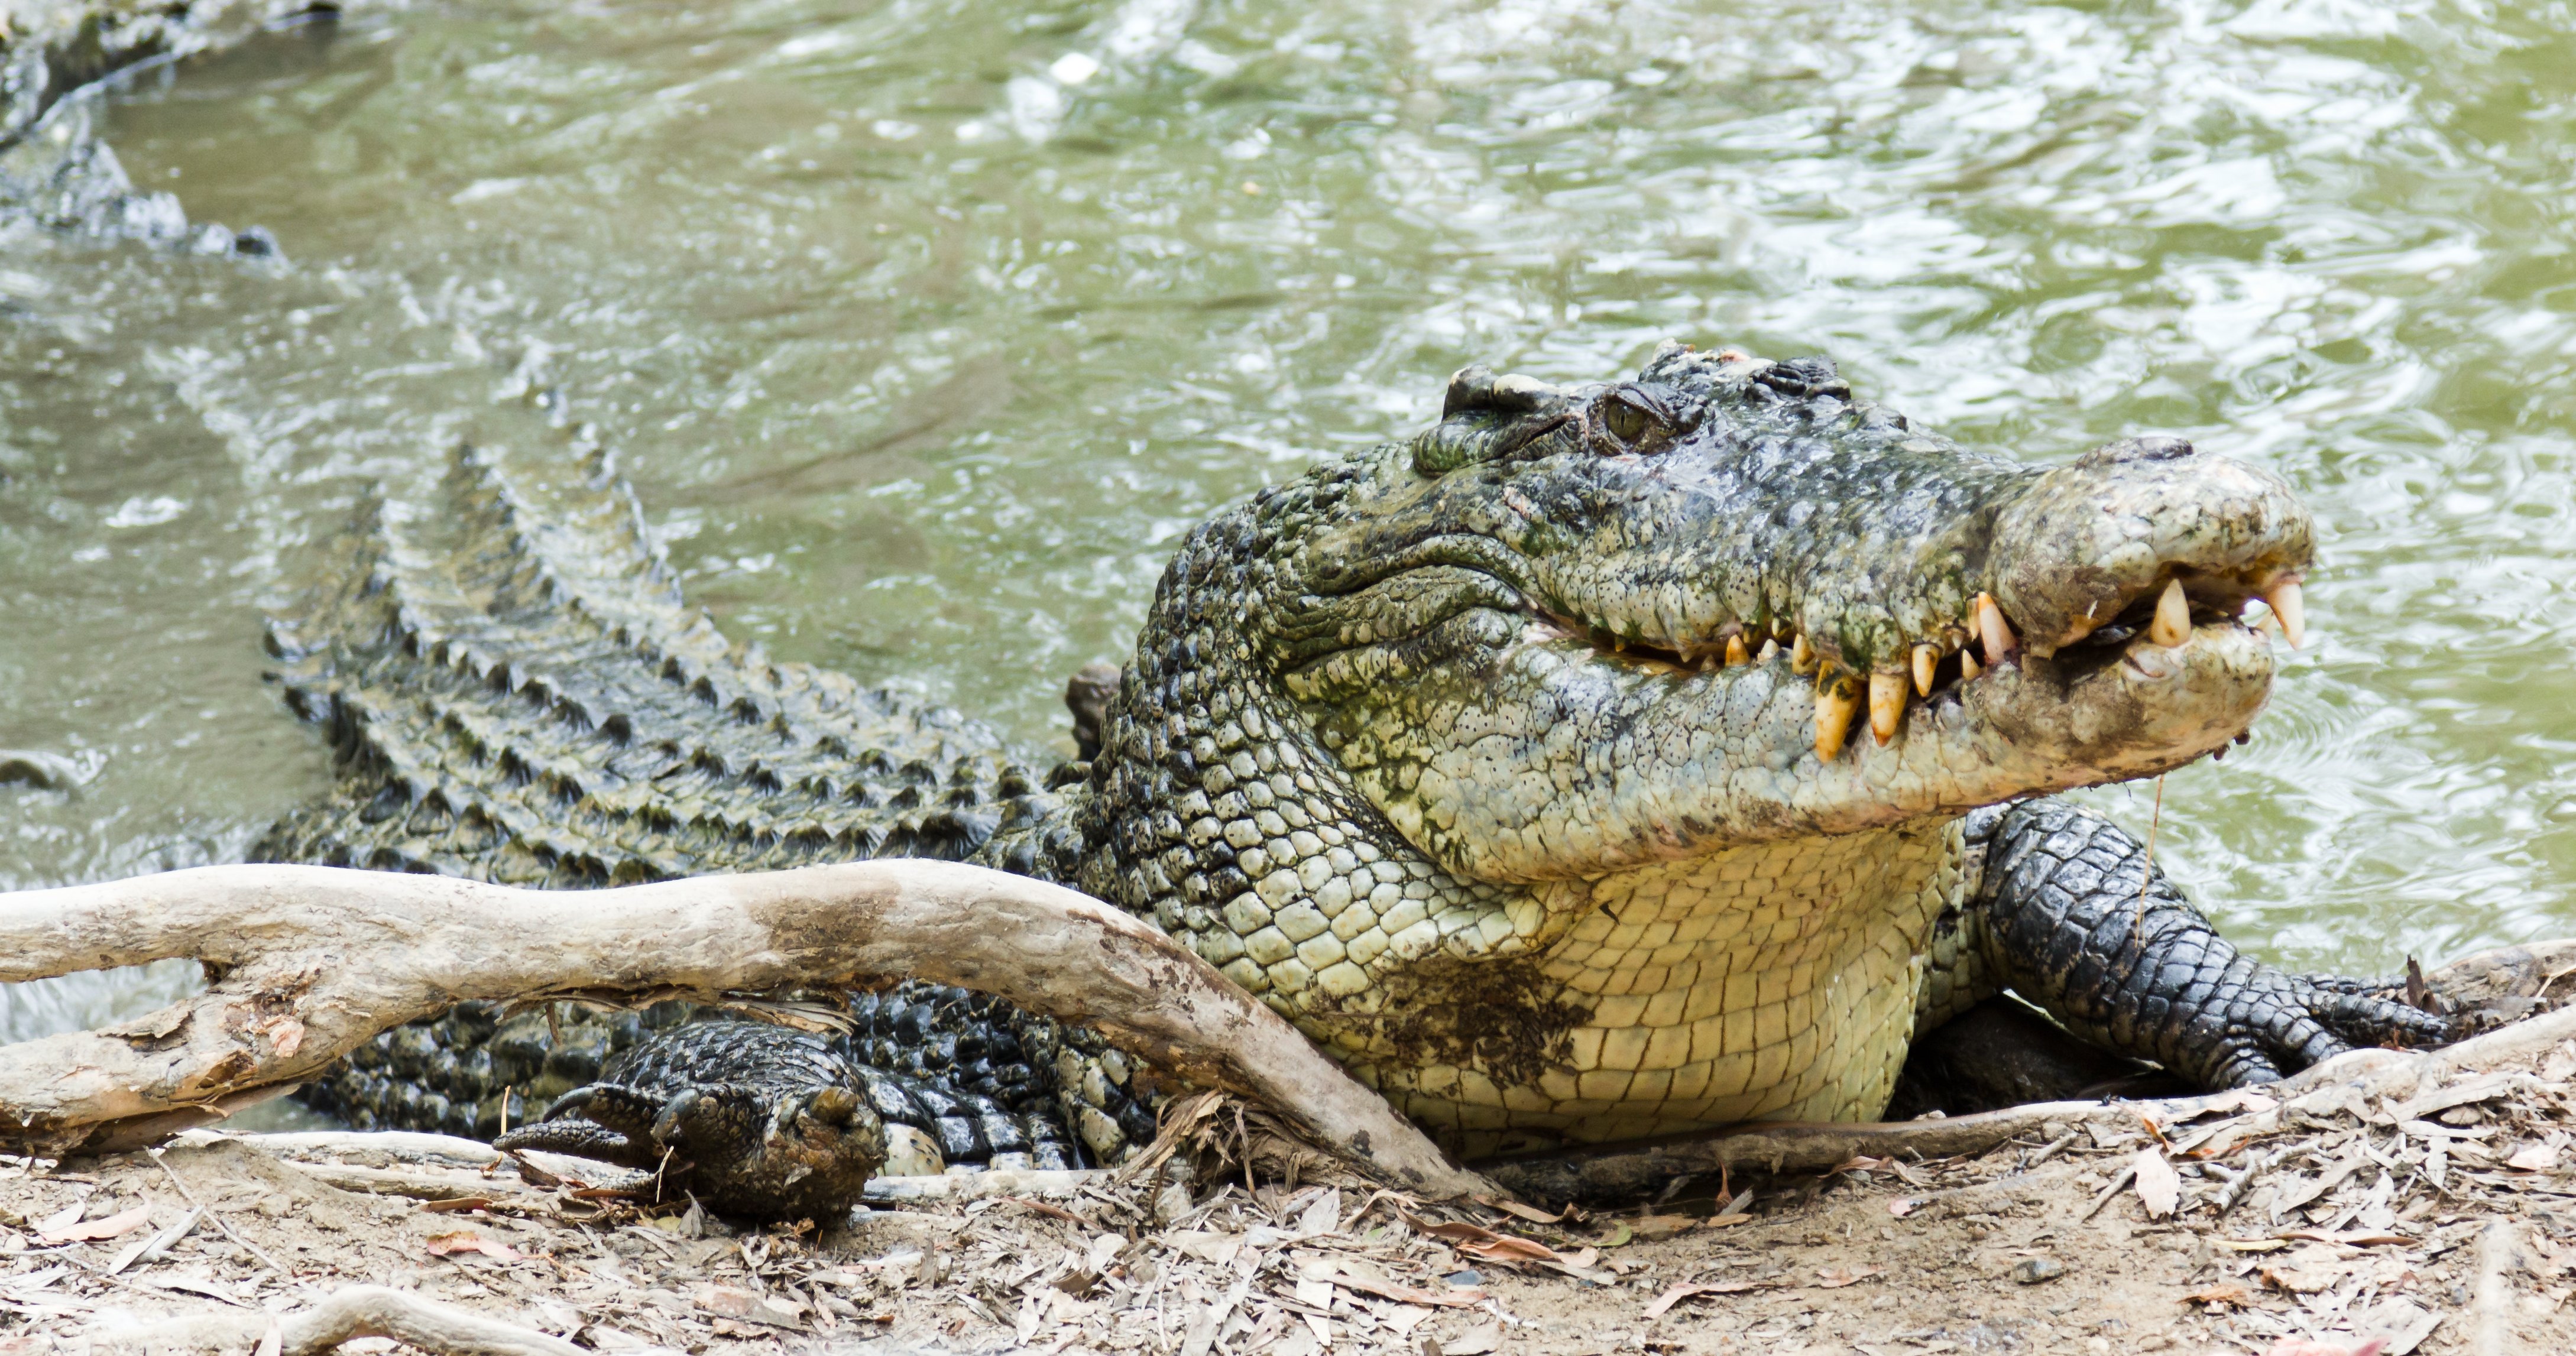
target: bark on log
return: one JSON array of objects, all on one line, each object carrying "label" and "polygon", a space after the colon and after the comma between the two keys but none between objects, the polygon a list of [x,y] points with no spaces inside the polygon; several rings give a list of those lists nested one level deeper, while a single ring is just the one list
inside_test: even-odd
[{"label": "bark on log", "polygon": [[[2163,1126],[2194,1117],[2233,1093],[2117,1102],[2069,1101],[2037,1103],[1959,1117],[1895,1122],[1845,1123],[1771,1122],[1493,1159],[1472,1165],[1503,1187],[1535,1201],[1631,1199],[1660,1189],[1676,1177],[1721,1171],[1822,1172],[1861,1156],[1947,1157],[1983,1153],[2054,1122],[2071,1127],[2094,1123],[2134,1130],[2143,1116]],[[2435,1051],[2353,1050],[2263,1089],[2286,1101],[2346,1083],[2363,1096],[2404,1098],[2452,1076],[2533,1058],[2562,1041],[2576,1039],[2576,1006],[2530,1018]]]},{"label": "bark on log", "polygon": [[907,860],[832,865],[578,892],[524,890],[450,878],[309,866],[225,865],[0,897],[0,983],[183,956],[206,962],[218,981],[204,994],[119,1026],[43,1038],[0,1049],[0,1141],[45,1154],[92,1147],[140,1116],[162,1134],[220,1118],[219,1104],[264,1086],[306,1080],[376,1033],[471,999],[625,1001],[877,985],[914,977],[999,995],[1031,1010],[1093,1027],[1122,1048],[1203,1084],[1231,1089],[1271,1105],[1313,1138],[1391,1183],[1440,1197],[1491,1191],[1271,1011],[1158,929],[1073,890],[961,864]]}]

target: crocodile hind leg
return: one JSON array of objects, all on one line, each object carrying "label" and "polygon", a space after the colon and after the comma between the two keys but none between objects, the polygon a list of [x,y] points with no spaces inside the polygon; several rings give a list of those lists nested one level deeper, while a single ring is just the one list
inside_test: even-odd
[{"label": "crocodile hind leg", "polygon": [[2358,1045],[2437,1045],[2457,1037],[2454,1020],[2411,1006],[2382,985],[2292,974],[2243,955],[2228,943],[2151,861],[2144,845],[2115,825],[2065,802],[2037,799],[1972,824],[1972,835],[1991,826],[1980,883],[1965,906],[1989,983],[2010,988],[2089,1042],[2122,1054],[2153,1061],[2199,1086],[2214,1089],[2274,1081]]}]

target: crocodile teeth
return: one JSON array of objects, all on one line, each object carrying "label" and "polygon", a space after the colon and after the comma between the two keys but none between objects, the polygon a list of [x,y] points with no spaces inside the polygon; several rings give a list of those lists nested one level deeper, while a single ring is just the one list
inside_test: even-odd
[{"label": "crocodile teeth", "polygon": [[2171,580],[2159,598],[2149,630],[2151,640],[2159,646],[2174,647],[2184,644],[2190,638],[2191,626],[2188,600],[2178,580]]},{"label": "crocodile teeth", "polygon": [[1821,677],[1815,696],[1815,750],[1820,761],[1829,763],[1842,751],[1859,706],[1858,684],[1848,675]]},{"label": "crocodile teeth", "polygon": [[1779,651],[1779,646],[1775,639],[1766,638],[1760,650],[1756,656],[1756,662],[1767,665],[1776,657]]},{"label": "crocodile teeth", "polygon": [[1930,695],[1934,683],[1939,656],[1938,647],[1928,643],[1915,645],[1912,654],[1912,674],[1914,686],[1918,695],[1926,697]]},{"label": "crocodile teeth", "polygon": [[1973,654],[1963,650],[1961,654],[1961,682],[1965,683],[1979,676],[1983,670]]},{"label": "crocodile teeth", "polygon": [[1737,633],[1727,636],[1724,654],[1724,664],[1729,667],[1745,665],[1750,658],[1743,635]]},{"label": "crocodile teeth", "polygon": [[1980,593],[1976,598],[1975,613],[1976,625],[1984,645],[1988,665],[1999,663],[2018,649],[2018,640],[2000,608],[1990,594]]},{"label": "crocodile teeth", "polygon": [[1805,635],[1801,633],[1794,638],[1791,659],[1792,672],[1803,676],[1813,670],[1815,663],[1815,656]]},{"label": "crocodile teeth", "polygon": [[1893,739],[1901,722],[1906,700],[1907,676],[1901,672],[1873,672],[1869,680],[1869,711],[1871,731],[1876,742],[1883,746]]},{"label": "crocodile teeth", "polygon": [[2279,584],[2263,595],[2267,604],[2279,621],[2292,649],[2302,648],[2304,641],[2304,611],[2301,585],[2294,580]]}]

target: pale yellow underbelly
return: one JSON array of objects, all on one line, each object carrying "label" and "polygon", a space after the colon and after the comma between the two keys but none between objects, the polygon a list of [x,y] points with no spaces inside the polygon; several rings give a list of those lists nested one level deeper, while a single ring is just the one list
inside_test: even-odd
[{"label": "pale yellow underbelly", "polygon": [[1932,924],[1959,894],[1958,828],[1949,823],[1755,846],[1597,879],[1541,886],[1550,915],[1573,918],[1564,932],[1526,961],[1522,990],[1479,996],[1472,983],[1456,985],[1451,1023],[1481,1031],[1473,1004],[1523,1002],[1536,1011],[1590,1014],[1558,1028],[1543,1058],[1503,1041],[1456,1041],[1425,1060],[1421,1044],[1386,1040],[1383,1016],[1368,1037],[1327,1018],[1319,1031],[1353,1071],[1458,1152],[1472,1156],[1565,1142],[1625,1139],[1745,1120],[1874,1119],[1885,1107],[1913,1036]]}]

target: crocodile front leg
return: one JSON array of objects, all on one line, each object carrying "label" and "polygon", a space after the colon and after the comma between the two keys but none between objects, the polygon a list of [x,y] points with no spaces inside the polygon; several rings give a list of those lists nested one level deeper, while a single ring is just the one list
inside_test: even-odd
[{"label": "crocodile front leg", "polygon": [[2150,861],[2145,847],[2123,829],[2067,803],[2039,799],[2013,806],[1994,825],[1980,885],[1969,904],[1990,982],[2009,987],[2088,1041],[2117,1052],[2154,1061],[2205,1088],[2272,1082],[2357,1045],[2439,1045],[2457,1037],[2454,1022],[2352,981],[2294,975],[2240,954]]}]

